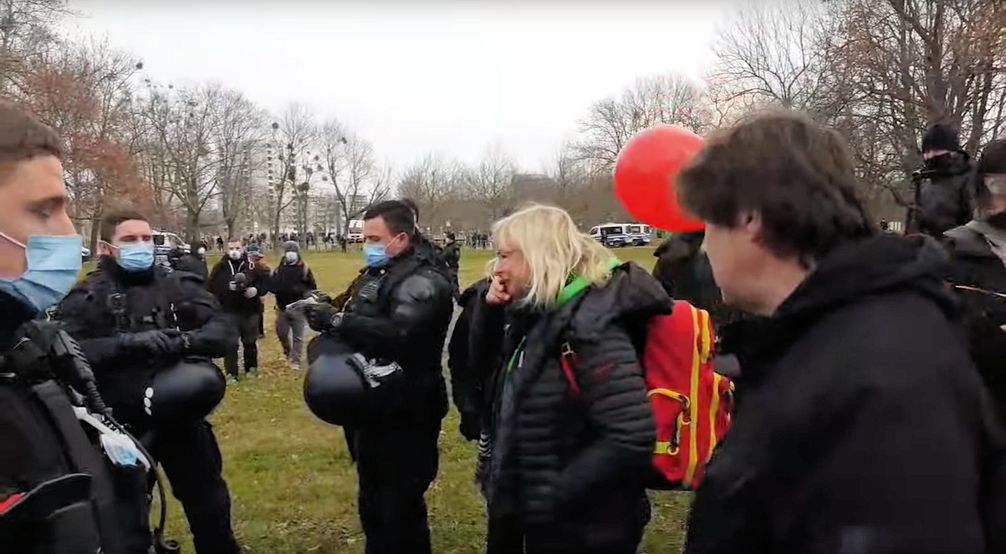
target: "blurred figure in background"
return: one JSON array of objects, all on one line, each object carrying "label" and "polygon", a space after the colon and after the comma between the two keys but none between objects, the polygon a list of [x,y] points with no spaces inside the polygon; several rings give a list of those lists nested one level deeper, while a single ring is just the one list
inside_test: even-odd
[{"label": "blurred figure in background", "polygon": [[206,250],[204,246],[199,246],[195,252],[185,252],[181,247],[177,247],[171,250],[168,255],[168,261],[171,268],[176,271],[184,271],[198,275],[205,282],[208,277],[208,270],[205,255]]},{"label": "blurred figure in background", "polygon": [[[603,246],[579,231],[571,217],[560,208],[532,205],[496,222],[492,233],[497,249],[492,282],[472,317],[470,351],[474,367],[493,367],[490,413],[485,419],[488,449],[480,461],[489,517],[488,552],[635,554],[651,512],[644,485],[656,434],[642,369],[634,344],[633,331],[654,315],[671,311],[671,301],[657,281],[635,264],[619,264]],[[578,357],[571,377],[561,367],[559,348],[566,343]]]},{"label": "blurred figure in background", "polygon": [[449,272],[448,278],[451,282],[453,292],[453,296],[456,301],[460,298],[458,275],[460,264],[461,250],[460,245],[456,240],[456,236],[452,231],[445,234],[446,242],[443,251],[443,256]]},{"label": "blurred figure in background", "polygon": [[914,196],[906,223],[906,234],[920,233],[941,239],[944,232],[966,223],[972,218],[973,198],[968,186],[971,170],[970,156],[960,147],[957,129],[945,123],[936,123],[929,128],[922,140],[923,168],[912,173]]},{"label": "blurred figure in background", "polygon": [[879,234],[861,198],[853,159],[840,135],[795,112],[773,111],[755,115],[711,138],[678,179],[678,195],[683,206],[706,223],[705,246],[724,300],[763,318],[742,320],[724,329],[721,348],[738,356],[737,407],[732,426],[710,461],[691,508],[686,553],[978,553],[1003,551],[1003,438],[989,398],[955,326],[955,302],[941,279],[946,257],[935,241]]},{"label": "blurred figure in background", "polygon": [[299,244],[289,240],[283,246],[284,253],[277,266],[271,273],[267,290],[274,294],[276,303],[276,333],[290,368],[294,371],[300,371],[301,365],[305,320],[302,314],[286,312],[286,306],[301,299],[318,287],[312,271],[301,256]]}]

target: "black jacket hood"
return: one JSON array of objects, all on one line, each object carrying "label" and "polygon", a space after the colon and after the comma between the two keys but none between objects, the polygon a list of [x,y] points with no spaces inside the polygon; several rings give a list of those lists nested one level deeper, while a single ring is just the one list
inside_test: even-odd
[{"label": "black jacket hood", "polygon": [[602,286],[590,289],[583,297],[571,321],[571,325],[577,335],[583,338],[601,335],[614,321],[633,322],[643,322],[656,315],[672,313],[673,302],[658,281],[639,265],[629,262],[615,268],[609,281]]},{"label": "black jacket hood", "polygon": [[744,366],[746,359],[761,358],[785,348],[795,336],[823,314],[861,298],[896,291],[911,290],[928,298],[939,305],[949,316],[956,311],[957,302],[942,280],[948,261],[946,253],[936,241],[928,237],[905,238],[893,235],[881,235],[840,247],[827,256],[771,317],[744,320],[725,327],[721,345],[721,353],[737,354]]}]

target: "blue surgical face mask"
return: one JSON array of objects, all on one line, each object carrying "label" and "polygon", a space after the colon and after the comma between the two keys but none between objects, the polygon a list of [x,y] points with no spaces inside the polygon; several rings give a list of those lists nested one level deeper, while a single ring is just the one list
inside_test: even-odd
[{"label": "blue surgical face mask", "polygon": [[380,267],[388,263],[390,258],[386,251],[386,246],[383,244],[368,244],[363,247],[363,253],[367,266],[372,267]]},{"label": "blue surgical face mask", "polygon": [[153,243],[148,241],[140,241],[142,242],[125,243],[117,246],[119,253],[117,257],[117,261],[120,266],[128,272],[138,272],[149,270],[153,265],[155,260]]},{"label": "blue surgical face mask", "polygon": [[288,264],[295,264],[298,260],[298,253],[293,251],[285,252],[285,259]]},{"label": "blue surgical face mask", "polygon": [[60,302],[73,286],[81,269],[81,239],[79,235],[54,236],[31,235],[26,245],[1,232],[0,237],[24,249],[27,262],[27,270],[22,276],[12,279],[0,278],[0,291],[4,291],[40,313]]}]

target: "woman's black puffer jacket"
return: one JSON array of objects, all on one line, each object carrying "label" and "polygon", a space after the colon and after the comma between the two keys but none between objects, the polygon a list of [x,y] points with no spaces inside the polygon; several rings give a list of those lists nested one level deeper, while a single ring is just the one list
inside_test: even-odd
[{"label": "woman's black puffer jacket", "polygon": [[[566,551],[602,550],[637,543],[650,514],[644,486],[655,438],[655,428],[646,393],[644,373],[635,347],[649,317],[671,311],[671,301],[659,283],[640,267],[630,263],[617,267],[607,285],[593,287],[565,305],[540,315],[527,332],[523,356],[517,354],[515,368],[507,375],[506,366],[521,338],[505,335],[503,309],[486,306],[475,314],[472,326],[472,346],[485,358],[501,361],[492,428],[492,451],[487,491],[489,519],[516,519],[527,544],[540,548],[561,548]],[[567,340],[576,353],[575,378],[581,391],[577,397],[560,366],[560,347]]]}]

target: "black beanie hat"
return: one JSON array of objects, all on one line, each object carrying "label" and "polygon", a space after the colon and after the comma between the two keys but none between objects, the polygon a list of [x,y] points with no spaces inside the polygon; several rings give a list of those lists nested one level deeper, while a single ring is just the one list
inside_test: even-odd
[{"label": "black beanie hat", "polygon": [[961,150],[957,129],[948,124],[938,123],[932,125],[927,131],[922,140],[922,151],[945,150],[952,152]]}]

